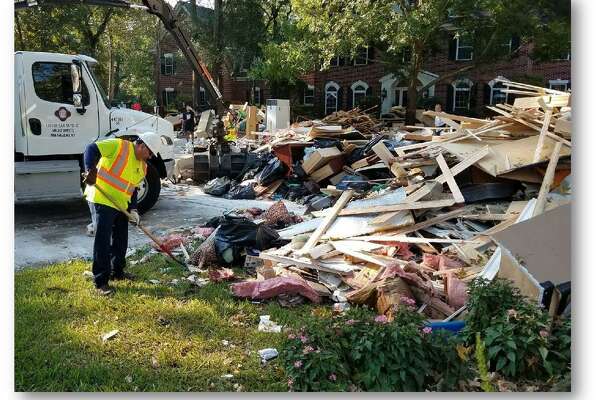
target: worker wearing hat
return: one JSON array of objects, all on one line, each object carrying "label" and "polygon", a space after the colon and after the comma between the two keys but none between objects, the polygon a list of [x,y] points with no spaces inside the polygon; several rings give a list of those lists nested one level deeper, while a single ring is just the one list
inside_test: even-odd
[{"label": "worker wearing hat", "polygon": [[[96,216],[96,225],[92,271],[96,288],[101,295],[112,294],[112,289],[108,286],[109,279],[122,279],[130,277],[123,272],[126,264],[125,258],[128,242],[128,217],[118,209],[127,209],[131,216],[130,222],[138,224],[140,219],[137,209],[137,188],[145,177],[147,168],[146,161],[158,154],[161,144],[160,137],[153,132],[141,133],[135,142],[117,138],[95,142],[88,145],[84,154],[85,176],[84,182],[88,185],[85,190],[85,198],[94,205]],[[108,198],[102,194],[107,193]]]}]

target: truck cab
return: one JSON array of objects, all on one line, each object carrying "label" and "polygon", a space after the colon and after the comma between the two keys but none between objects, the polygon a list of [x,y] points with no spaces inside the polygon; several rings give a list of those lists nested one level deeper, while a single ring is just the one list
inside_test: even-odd
[{"label": "truck cab", "polygon": [[151,131],[161,136],[163,147],[157,156],[149,161],[147,176],[138,191],[139,207],[141,213],[151,208],[158,199],[161,187],[160,180],[171,176],[174,162],[174,131],[171,123],[155,115],[129,109],[110,107],[107,96],[94,74],[94,67],[98,62],[89,56],[36,52],[15,52],[15,94],[15,200],[21,201],[57,200],[82,196],[80,175],[83,170],[83,153],[86,146],[92,142],[117,137],[134,141],[140,133]]}]

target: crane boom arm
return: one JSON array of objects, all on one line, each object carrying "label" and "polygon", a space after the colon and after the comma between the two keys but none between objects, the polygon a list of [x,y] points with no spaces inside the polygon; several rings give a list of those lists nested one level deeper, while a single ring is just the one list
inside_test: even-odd
[{"label": "crane boom arm", "polygon": [[14,2],[15,10],[25,8],[48,4],[59,5],[92,5],[125,8],[142,9],[159,18],[165,28],[172,36],[197,77],[199,77],[205,89],[208,93],[209,102],[216,110],[217,115],[222,116],[227,110],[223,97],[206,66],[195,50],[189,36],[181,27],[171,6],[163,0],[142,0],[143,6],[138,4],[134,4],[124,0],[18,0]]}]

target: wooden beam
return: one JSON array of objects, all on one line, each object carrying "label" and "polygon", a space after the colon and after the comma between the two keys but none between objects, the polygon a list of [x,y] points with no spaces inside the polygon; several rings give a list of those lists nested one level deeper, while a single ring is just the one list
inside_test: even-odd
[{"label": "wooden beam", "polygon": [[545,107],[545,111],[543,124],[541,129],[533,159],[533,163],[539,162],[541,158],[541,153],[543,146],[545,137],[549,127],[550,121],[552,114],[552,109],[546,106],[543,100],[541,98],[539,103]]},{"label": "wooden beam", "polygon": [[459,239],[439,238],[412,237],[404,236],[385,236],[373,236],[355,237],[351,240],[358,240],[370,242],[391,242],[406,243],[419,244],[442,243],[450,243],[459,244],[472,243],[476,243],[475,241]]},{"label": "wooden beam", "polygon": [[344,191],[333,207],[330,209],[329,213],[323,220],[319,226],[311,235],[308,240],[299,252],[301,254],[308,254],[310,250],[314,247],[320,238],[331,225],[337,217],[338,214],[341,210],[348,202],[352,198],[353,194],[353,190]]},{"label": "wooden beam", "polygon": [[372,149],[377,156],[383,161],[385,165],[389,167],[394,161],[395,157],[393,155],[388,149],[383,141],[379,141],[377,144],[372,147]]},{"label": "wooden beam", "polygon": [[[403,203],[391,205],[359,208],[347,208],[340,211],[339,216],[352,215],[358,215],[376,213],[422,209],[426,209],[448,207],[454,205],[455,203],[454,199],[441,199],[443,200],[423,201],[419,202]],[[313,212],[313,215],[318,216],[322,216],[327,215],[327,210],[321,210],[323,211]]]},{"label": "wooden beam", "polygon": [[532,218],[542,213],[545,208],[546,198],[548,194],[550,187],[554,180],[554,176],[558,160],[560,156],[560,152],[562,145],[560,142],[555,144],[552,155],[551,156],[543,179],[533,213]]},{"label": "wooden beam", "polygon": [[[455,176],[483,158],[489,153],[489,146],[486,146],[481,149],[471,154],[450,169],[452,176]],[[414,202],[420,199],[429,193],[433,189],[428,185],[424,185],[423,187],[416,191],[401,202],[402,203]],[[372,224],[381,224],[385,223],[393,218],[397,215],[397,212],[390,212],[377,217],[372,222]],[[442,174],[435,179],[435,182],[442,184],[446,182],[445,176]]]},{"label": "wooden beam", "polygon": [[464,198],[454,178],[452,173],[449,168],[442,154],[439,154],[436,158],[446,182],[452,193],[454,199],[456,203],[461,204],[465,202]]}]

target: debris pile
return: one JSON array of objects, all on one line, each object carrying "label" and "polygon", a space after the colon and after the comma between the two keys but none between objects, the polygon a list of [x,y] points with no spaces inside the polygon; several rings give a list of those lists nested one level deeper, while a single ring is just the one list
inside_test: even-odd
[{"label": "debris pile", "polygon": [[[246,208],[214,219],[193,231],[193,237],[202,241],[196,246],[176,235],[169,238],[173,248],[189,246],[188,267],[192,273],[209,273],[201,283],[234,280],[230,287],[235,296],[256,301],[275,299],[283,306],[292,306],[307,301],[314,303],[333,302],[334,310],[343,311],[351,304],[366,304],[391,319],[397,306],[410,306],[432,319],[452,320],[463,313],[468,296],[466,284],[477,277],[492,279],[496,276],[511,279],[521,292],[548,308],[555,315],[570,309],[570,198],[571,112],[569,93],[503,80],[508,98],[515,101],[488,107],[498,115],[488,120],[432,111],[419,112],[421,121],[440,119],[445,127],[391,125],[359,110],[339,111],[320,120],[300,122],[277,132],[254,132],[237,140],[254,149],[238,179],[218,178],[206,184],[206,193],[234,198],[265,198],[294,200],[307,206],[304,216],[291,214],[281,200],[268,209]],[[236,275],[226,267],[242,267],[244,273]],[[240,281],[243,275],[254,278]]]},{"label": "debris pile", "polygon": [[489,108],[501,115],[490,119],[480,119],[438,112],[423,112],[424,116],[441,118],[445,125],[440,136],[430,127],[383,128],[375,119],[363,117],[359,110],[335,113],[319,121],[307,121],[275,134],[255,151],[272,151],[270,163],[284,165],[277,180],[254,188],[275,198],[301,199],[309,208],[301,223],[297,216],[285,219],[277,229],[277,241],[284,245],[266,246],[253,259],[257,279],[232,284],[232,291],[237,296],[260,300],[284,295],[299,296],[315,303],[329,299],[336,303],[335,309],[345,309],[346,303],[367,304],[390,317],[399,305],[413,306],[432,319],[453,319],[465,309],[467,282],[479,276],[492,279],[497,276],[511,279],[521,291],[556,314],[562,313],[570,302],[569,227],[571,130],[570,125],[570,93],[505,81],[507,96],[519,95],[512,104],[499,104]]}]

